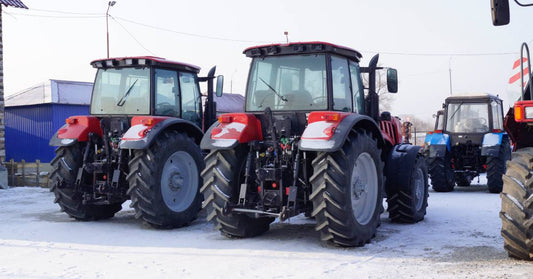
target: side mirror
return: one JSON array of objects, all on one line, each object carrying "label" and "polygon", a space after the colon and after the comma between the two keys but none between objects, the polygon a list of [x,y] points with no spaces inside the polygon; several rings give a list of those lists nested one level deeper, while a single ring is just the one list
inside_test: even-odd
[{"label": "side mirror", "polygon": [[492,19],[493,25],[498,26],[505,25],[509,24],[510,21],[509,2],[508,0],[491,0],[491,9]]},{"label": "side mirror", "polygon": [[215,93],[217,97],[221,97],[223,93],[223,88],[224,76],[220,75],[217,78],[216,85],[216,89]]},{"label": "side mirror", "polygon": [[387,88],[389,93],[397,93],[398,89],[398,85],[397,70],[392,68],[388,68],[387,71]]}]

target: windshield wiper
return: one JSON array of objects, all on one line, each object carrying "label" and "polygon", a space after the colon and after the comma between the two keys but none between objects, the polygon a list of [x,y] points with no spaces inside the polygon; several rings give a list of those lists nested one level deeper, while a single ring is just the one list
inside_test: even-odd
[{"label": "windshield wiper", "polygon": [[449,120],[453,119],[454,116],[458,111],[461,107],[464,102],[461,102],[457,108],[453,113],[448,119],[451,119]]},{"label": "windshield wiper", "polygon": [[281,100],[286,102],[288,101],[285,97],[280,94],[270,85],[264,80],[260,77],[258,78],[269,87],[269,89],[273,91]]},{"label": "windshield wiper", "polygon": [[117,103],[116,105],[122,107],[124,104],[128,95],[129,95],[134,86],[138,80],[137,78],[131,85],[125,93]]}]

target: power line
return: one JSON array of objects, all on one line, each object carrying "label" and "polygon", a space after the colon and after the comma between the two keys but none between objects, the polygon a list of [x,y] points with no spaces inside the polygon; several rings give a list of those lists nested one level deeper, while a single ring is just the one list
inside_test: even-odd
[{"label": "power line", "polygon": [[[259,41],[238,39],[212,36],[180,31],[170,29],[147,24],[120,17],[112,17],[134,40],[146,50],[152,53],[141,44],[119,21],[121,21],[161,31],[173,33],[181,35],[214,40],[234,42],[245,43],[261,43],[265,44],[272,43],[272,41]],[[377,53],[388,55],[409,56],[432,56],[436,57],[459,56],[467,57],[484,56],[496,56],[515,55],[519,52],[501,52],[479,53],[432,53],[410,52],[397,52],[373,50],[362,50],[362,52]],[[37,9],[31,9],[34,11],[48,13],[65,14],[73,16],[47,15],[30,14],[20,13],[11,13],[11,15],[31,16],[35,17],[52,18],[102,18],[106,15],[99,13],[87,13],[64,11]]]},{"label": "power line", "polygon": [[515,55],[519,52],[510,52],[488,53],[419,53],[397,52],[388,52],[384,51],[366,50],[362,50],[362,52],[366,52],[384,54],[390,55],[409,56],[445,56],[443,57],[452,56],[496,56],[511,55]]},{"label": "power line", "polygon": [[244,40],[238,39],[234,39],[218,37],[197,34],[179,31],[169,29],[155,26],[142,23],[134,21],[119,17],[116,17],[117,19],[130,23],[150,28],[158,30],[163,31],[184,35],[202,38],[217,40],[228,41],[236,42],[255,43],[270,43],[272,42],[262,41]]},{"label": "power line", "polygon": [[125,27],[112,16],[110,15],[111,18],[127,33],[136,41],[139,45],[140,46],[144,49],[152,54],[152,55],[157,56],[157,55],[145,47],[144,46],[140,41],[135,38],[132,33],[128,31]]},{"label": "power line", "polygon": [[17,16],[35,17],[46,18],[50,18],[67,19],[71,19],[76,18],[80,19],[93,18],[102,18],[106,16],[104,15],[88,15],[84,16],[76,15],[68,16],[48,15],[28,14],[27,14],[16,12],[15,13],[11,12],[10,15]]}]

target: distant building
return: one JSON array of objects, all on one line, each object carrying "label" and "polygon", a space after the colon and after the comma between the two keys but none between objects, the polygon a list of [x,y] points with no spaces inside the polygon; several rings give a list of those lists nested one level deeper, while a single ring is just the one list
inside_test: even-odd
[{"label": "distant building", "polygon": [[217,104],[217,114],[236,112],[243,112],[244,110],[244,96],[240,95],[241,94],[227,93],[223,93],[222,97],[217,97],[215,96],[214,100]]},{"label": "distant building", "polygon": [[18,162],[22,160],[31,161],[38,159],[42,162],[50,162],[53,158],[55,148],[48,145],[50,139],[57,130],[65,123],[65,119],[73,115],[88,115],[92,88],[92,82],[65,81],[61,80],[50,80],[45,83],[32,87],[7,97],[5,103],[5,130],[6,160],[12,159]]}]

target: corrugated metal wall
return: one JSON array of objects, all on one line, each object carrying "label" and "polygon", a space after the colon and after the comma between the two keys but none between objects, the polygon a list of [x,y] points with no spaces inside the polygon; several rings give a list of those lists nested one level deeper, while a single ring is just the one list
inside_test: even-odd
[{"label": "corrugated metal wall", "polygon": [[53,159],[55,148],[48,145],[50,139],[55,132],[65,123],[65,119],[72,115],[87,115],[89,112],[89,106],[83,105],[43,104],[39,105],[8,107],[5,108],[5,122],[6,128],[5,132],[6,142],[6,161],[12,159],[19,162],[23,159],[27,161],[34,161],[38,159],[42,162],[49,162]]}]

